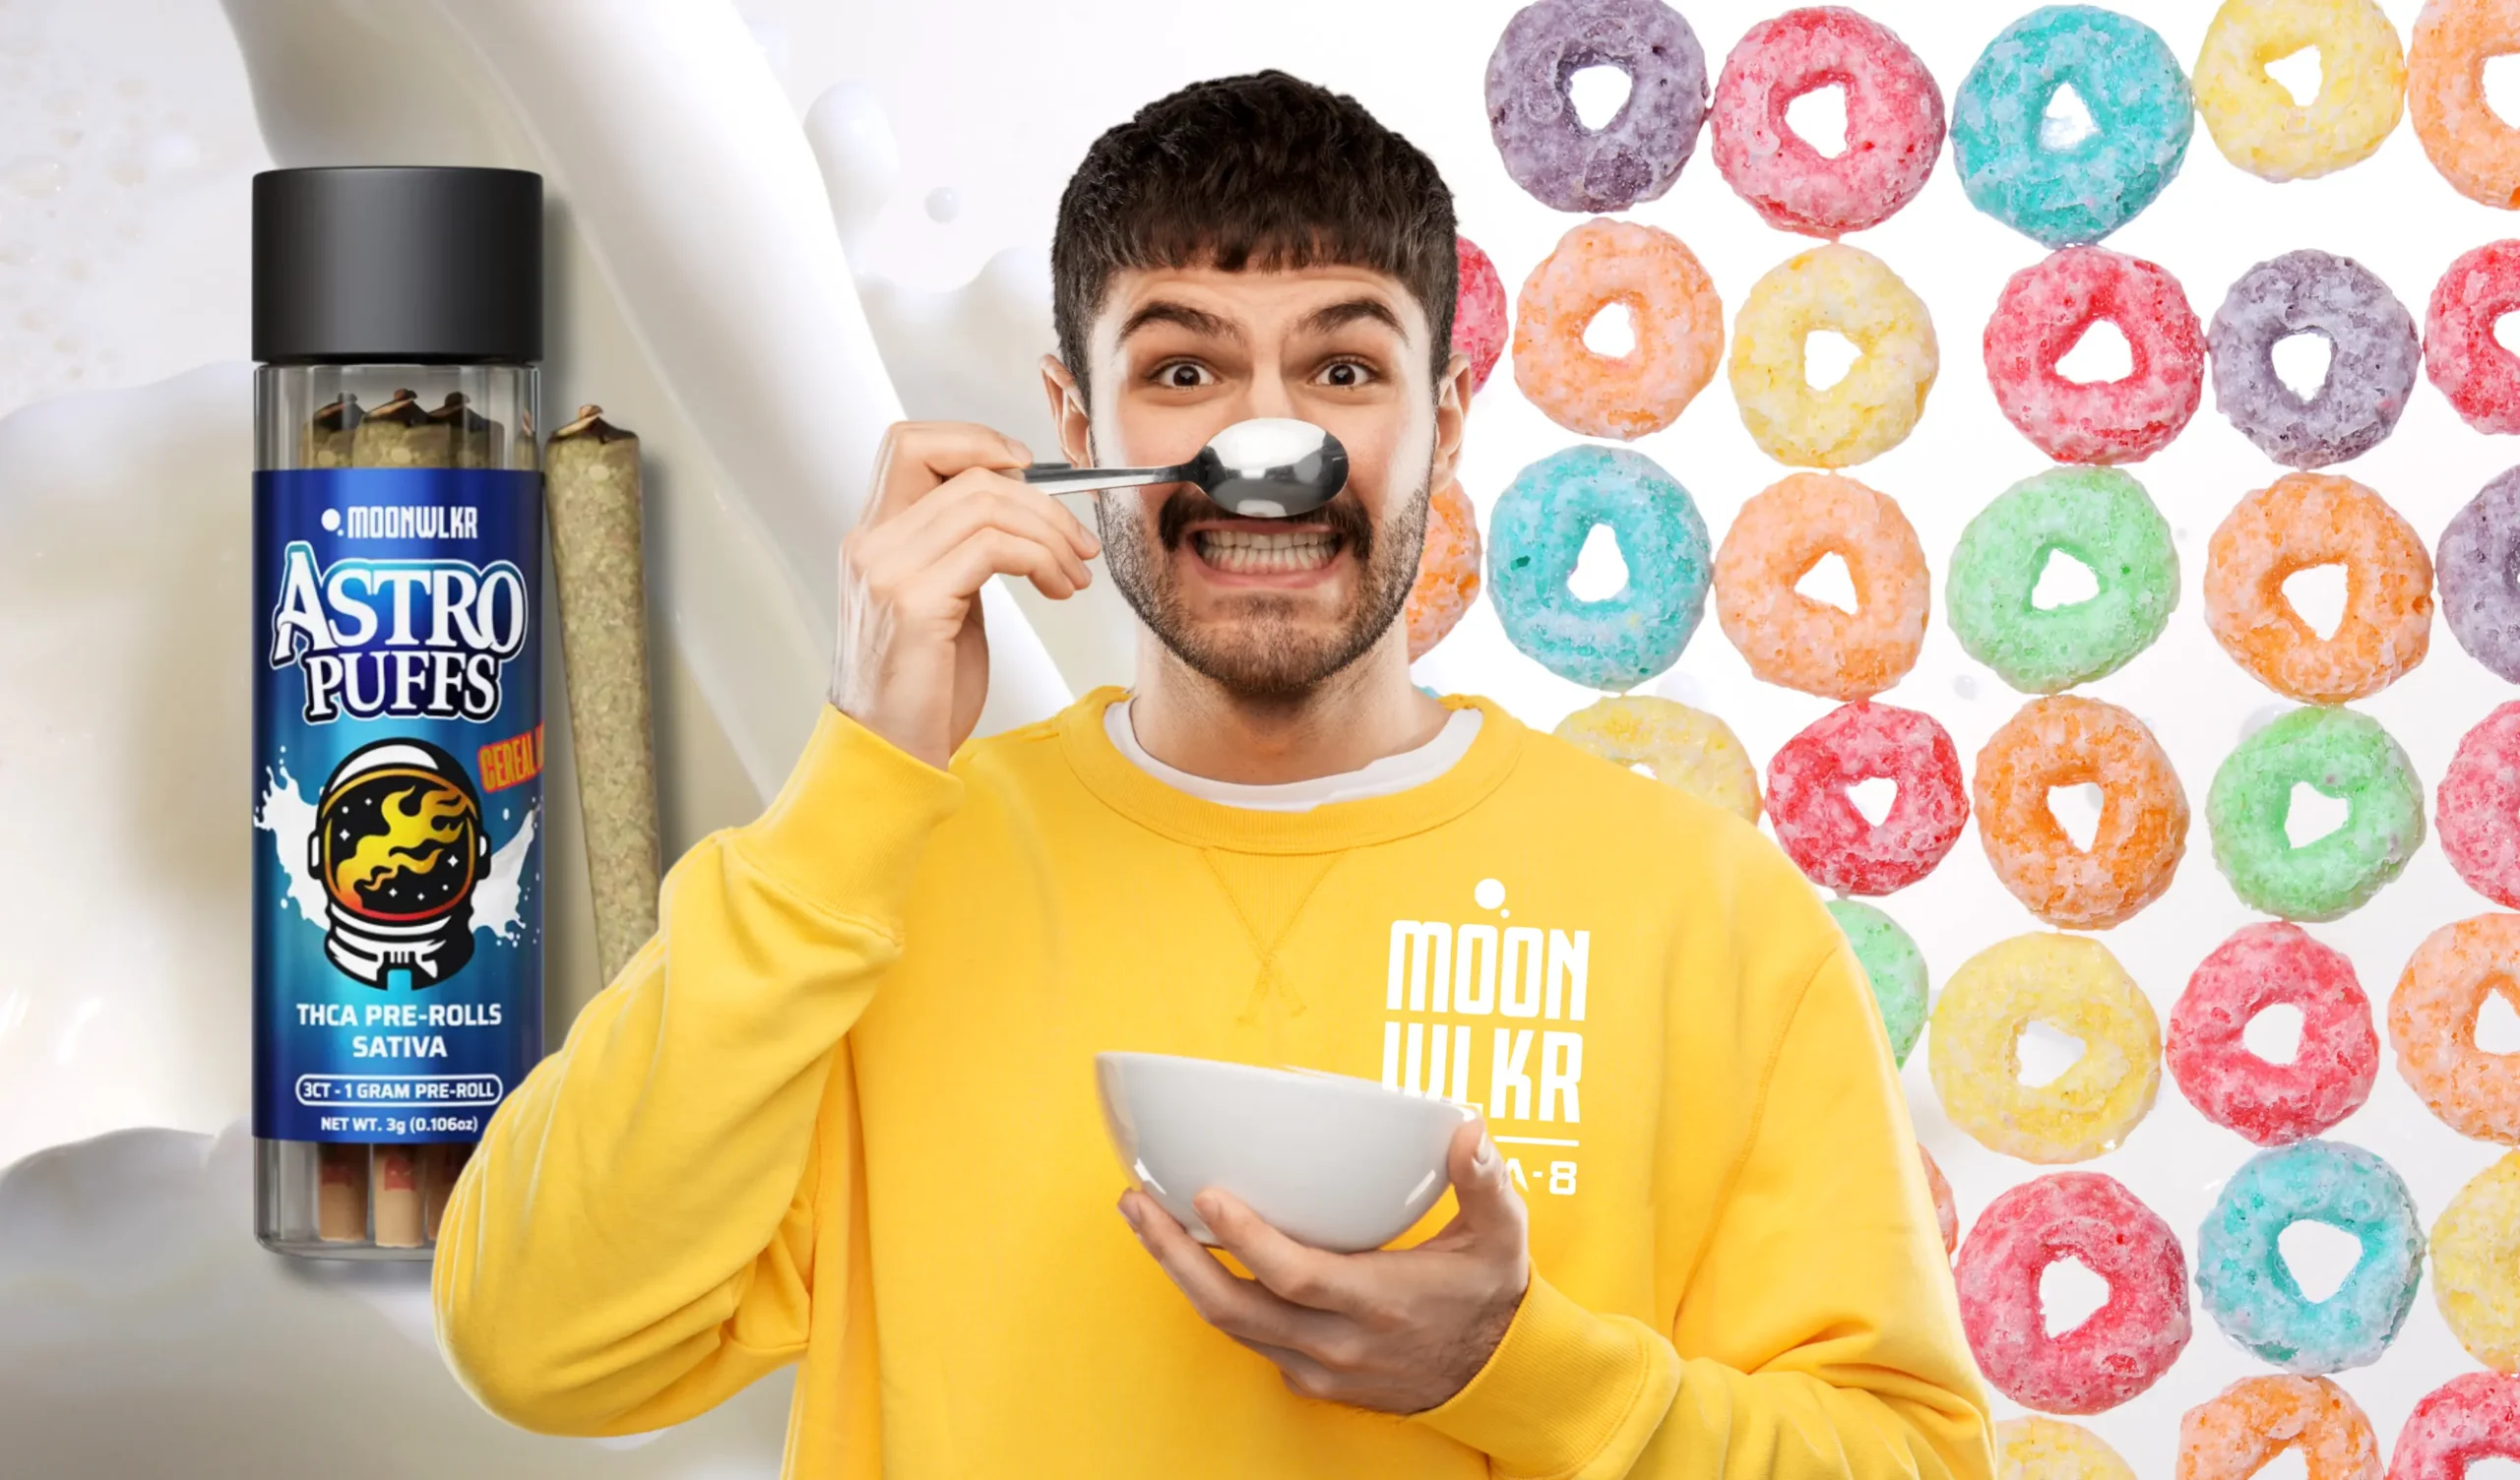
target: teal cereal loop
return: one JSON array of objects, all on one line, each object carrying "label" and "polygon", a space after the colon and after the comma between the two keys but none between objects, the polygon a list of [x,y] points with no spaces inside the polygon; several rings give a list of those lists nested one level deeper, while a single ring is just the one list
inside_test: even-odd
[{"label": "teal cereal loop", "polygon": [[[1498,498],[1490,518],[1487,584],[1501,624],[1512,645],[1561,677],[1613,693],[1634,687],[1672,666],[1700,623],[1711,581],[1711,544],[1705,524],[1687,490],[1650,459],[1633,451],[1585,445],[1564,449],[1522,469]],[[1585,542],[1597,525],[1611,529],[1628,576],[1622,589],[1601,600],[1583,600],[1567,586]]]},{"label": "teal cereal loop", "polygon": [[[1950,139],[1963,189],[1976,208],[2051,248],[2097,242],[2141,214],[2179,170],[2194,128],[2194,97],[2177,58],[2159,34],[2138,21],[2096,6],[2042,7],[2008,26],[1982,53],[1955,94]],[[2055,149],[2044,143],[2047,112],[2058,92],[2069,85],[2084,103],[2093,127],[2087,137]]]},{"label": "teal cereal loop", "polygon": [[[2178,562],[2170,526],[2135,477],[2113,467],[2057,467],[2017,482],[1969,523],[1954,551],[1946,586],[1947,618],[1962,648],[2018,692],[2052,695],[2116,671],[2160,638],[2178,600]],[[2085,600],[2042,610],[2033,597],[2051,552],[2070,556],[2092,572],[2098,590]]]},{"label": "teal cereal loop", "polygon": [[[2219,767],[2206,805],[2215,861],[2240,899],[2252,908],[2291,920],[2315,922],[2335,919],[2359,907],[2401,872],[2426,835],[2422,786],[2404,751],[2374,719],[2345,709],[2305,708],[2285,714],[2243,741]],[[2349,805],[2346,821],[2331,832],[2295,848],[2285,829],[2294,784],[2301,783]]]},{"label": "teal cereal loop", "polygon": [[[2370,1364],[2391,1344],[2413,1306],[2423,1271],[2426,1237],[2411,1195],[2402,1178],[2378,1155],[2352,1145],[2312,1139],[2251,1156],[2227,1183],[2199,1232],[2195,1279],[2202,1302],[2224,1333],[2254,1355],[2291,1373],[2315,1376]],[[2301,1220],[2323,1223],[2356,1238],[2362,1254],[2341,1286],[2315,1302],[2303,1293],[2286,1263],[2278,1240],[2287,1227]]]},{"label": "teal cereal loop", "polygon": [[1827,900],[1824,906],[1848,939],[1864,972],[1890,1043],[1895,1064],[1904,1065],[1922,1030],[1926,1013],[1929,974],[1915,940],[1882,910],[1862,901],[1843,898]]}]

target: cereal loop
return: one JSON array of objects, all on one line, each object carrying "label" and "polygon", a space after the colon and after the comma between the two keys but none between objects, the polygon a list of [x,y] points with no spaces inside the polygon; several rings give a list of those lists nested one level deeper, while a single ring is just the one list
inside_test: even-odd
[{"label": "cereal loop", "polygon": [[[1744,502],[1716,555],[1713,592],[1721,626],[1758,679],[1840,701],[1863,700],[1897,683],[1916,664],[1930,607],[1927,569],[1917,534],[1895,501],[1848,477],[1826,473],[1795,473]],[[1857,609],[1851,613],[1798,591],[1795,584],[1832,552],[1842,558],[1856,589]]]},{"label": "cereal loop", "polygon": [[1858,963],[1863,969],[1897,1066],[1905,1063],[1923,1028],[1928,996],[1928,980],[1925,962],[1914,939],[1882,910],[1861,900],[1839,898],[1824,901],[1824,907],[1847,938]]},{"label": "cereal loop", "polygon": [[2389,1000],[2388,1032],[2400,1074],[2437,1118],[2461,1135],[2506,1145],[2520,1144],[2520,1056],[2485,1051],[2475,1041],[2477,1018],[2489,995],[2499,993],[2511,1008],[2520,1006],[2520,914],[2486,914],[2444,926],[2428,935],[2412,956]]},{"label": "cereal loop", "polygon": [[[2425,1240],[2411,1194],[2395,1170],[2367,1149],[2309,1139],[2257,1153],[2227,1181],[2199,1232],[2195,1280],[2202,1303],[2228,1337],[2260,1359],[2300,1375],[2333,1372],[2375,1362],[2396,1336],[2414,1303],[2422,1273]],[[2357,1262],[2333,1294],[2315,1302],[2300,1290],[2278,1240],[2287,1227],[2303,1220],[2324,1224],[2354,1237],[2361,1249]]]},{"label": "cereal loop", "polygon": [[[2336,705],[2374,694],[2419,664],[2428,651],[2432,571],[2430,556],[2409,524],[2367,487],[2342,476],[2295,472],[2241,499],[2210,538],[2204,589],[2208,625],[2223,648],[2248,672],[2279,694],[2307,704]],[[2329,564],[2344,565],[2347,587],[2345,611],[2332,635],[2322,638],[2302,620],[2283,591],[2284,582],[2300,571]]]},{"label": "cereal loop", "polygon": [[[2189,815],[2185,796],[2168,757],[2147,727],[2129,711],[2098,701],[2060,696],[2031,701],[1994,733],[1978,756],[1974,792],[1983,845],[1999,882],[2036,915],[2050,924],[2072,929],[2106,929],[2129,918],[2166,891],[2182,855]],[[2104,788],[2101,818],[2089,850],[2078,847],[2057,822],[2048,802],[2050,788],[2090,783]]]},{"label": "cereal loop", "polygon": [[2246,1480],[2288,1448],[2300,1447],[2306,1462],[2306,1480],[2382,1480],[2377,1440],[2368,1419],[2342,1388],[2323,1377],[2268,1376],[2240,1380],[2207,1402],[2187,1411],[2180,1420],[2176,1480]]},{"label": "cereal loop", "polygon": [[1473,376],[1473,392],[1483,389],[1508,340],[1510,308],[1498,271],[1485,253],[1466,236],[1457,236],[1458,283],[1451,338],[1452,348],[1468,357]]},{"label": "cereal loop", "polygon": [[1921,1144],[1919,1150],[1935,1212],[1938,1231],[1947,1259],[1956,1254],[1959,1234],[1956,1204],[1948,1181],[1930,1154]]},{"label": "cereal loop", "polygon": [[[1851,246],[1832,244],[1805,251],[1769,272],[1752,286],[1736,317],[1729,379],[1743,424],[1764,453],[1787,465],[1836,468],[1862,462],[1899,445],[1914,430],[1938,370],[1938,347],[1924,302],[1879,259]],[[1824,391],[1814,389],[1806,377],[1805,344],[1810,333],[1834,330],[1861,351],[1843,378]]]},{"label": "cereal loop", "polygon": [[1418,571],[1404,609],[1410,662],[1415,662],[1441,642],[1452,630],[1476,598],[1480,583],[1481,548],[1473,506],[1456,481],[1450,481],[1430,496]]},{"label": "cereal loop", "polygon": [[[2069,247],[2011,276],[1982,337],[1987,379],[2005,417],[2048,457],[2066,463],[2112,464],[2141,461],[2168,446],[2186,425],[2201,401],[2207,358],[2203,327],[2176,278],[2159,265],[2095,246]],[[2131,366],[2118,380],[2089,383],[2067,380],[2056,367],[2096,323],[2106,320],[2121,331]]]},{"label": "cereal loop", "polygon": [[[2007,1190],[1981,1213],[1960,1250],[1954,1272],[1964,1327],[1981,1371],[1991,1385],[2018,1404],[2053,1413],[2088,1414],[2104,1411],[2141,1394],[2171,1368],[2192,1333],[2183,1255],[2171,1227],[2115,1179],[2093,1172],[2052,1173]],[[2108,1302],[2084,1322],[2057,1335],[2048,1335],[2040,1296],[2040,1277],[2049,1264],[2074,1259],[2109,1283]]]},{"label": "cereal loop", "polygon": [[[2172,1012],[2165,1058],[2182,1092],[2206,1118],[2263,1146],[2287,1143],[2323,1133],[2363,1105],[2376,1079],[2380,1044],[2371,1023],[2371,1008],[2347,956],[2288,922],[2262,922],[2236,931],[2200,963]],[[2275,1064],[2257,1056],[2244,1041],[2246,1025],[2262,1012],[2289,1005],[2302,1017],[2299,1044],[2291,1060]]]},{"label": "cereal loop", "polygon": [[2435,824],[2445,855],[2468,886],[2506,908],[2520,908],[2520,700],[2499,706],[2463,737],[2435,792]]},{"label": "cereal loop", "polygon": [[1994,1435],[1997,1457],[1995,1480],[2138,1480],[2133,1468],[2100,1437],[2083,1426],[2051,1418],[2032,1417],[1998,1422]]},{"label": "cereal loop", "polygon": [[2502,1157],[2464,1186],[2446,1205],[2431,1231],[2430,1252],[2436,1305],[2455,1337],[2479,1363],[2502,1373],[2520,1372],[2520,1152]]},{"label": "cereal loop", "polygon": [[[2114,1149],[2154,1105],[2160,1079],[2160,1024],[2148,1000],[2103,944],[2085,937],[2030,933],[1997,943],[1967,960],[1947,981],[1932,1011],[1928,1057],[1932,1080],[1947,1117],[1987,1148],[2039,1164],[2076,1163]],[[2026,1085],[2020,1079],[2019,1039],[2034,1020],[2083,1040],[2085,1052],[2058,1078],[2043,1086]]]},{"label": "cereal loop", "polygon": [[2488,1457],[2520,1459],[2520,1379],[2498,1374],[2470,1373],[2454,1378],[2420,1400],[2397,1435],[2387,1480],[2464,1480],[2472,1464]]},{"label": "cereal loop", "polygon": [[2460,647],[2485,667],[2507,682],[2520,682],[2520,467],[2494,477],[2448,521],[2438,542],[2434,572],[2443,620]]},{"label": "cereal loop", "polygon": [[1622,768],[1644,767],[1656,780],[1752,823],[1759,819],[1761,802],[1756,767],[1731,728],[1718,716],[1652,695],[1606,698],[1567,716],[1554,729],[1555,736]]},{"label": "cereal loop", "polygon": [[[2015,483],[1969,522],[1952,556],[1944,593],[1951,628],[1962,648],[2017,691],[2051,694],[2108,675],[2129,662],[2162,635],[2178,600],[2178,561],[2172,528],[2138,481],[2116,468],[2054,467]],[[2070,556],[2090,572],[2098,589],[2086,599],[2049,608],[2037,604],[2038,587],[2052,554]]]},{"label": "cereal loop", "polygon": [[2487,206],[2507,209],[2520,205],[2520,133],[2494,112],[2486,92],[2484,69],[2488,58],[2520,50],[2520,0],[2428,0],[2415,22],[2408,59],[2407,102],[2419,140],[2436,170],[2460,193]]},{"label": "cereal loop", "polygon": [[[1793,10],[1752,27],[1729,55],[1717,84],[1709,117],[1715,162],[1732,188],[1773,227],[1831,238],[1879,223],[1907,204],[1927,182],[1947,132],[1941,94],[1925,65],[1888,28],[1851,10],[1832,6]],[[1807,92],[1834,85],[1842,90],[1846,116],[1844,148],[1826,155],[1791,129],[1786,107]]]},{"label": "cereal loop", "polygon": [[[1563,678],[1599,689],[1625,690],[1666,670],[1677,659],[1702,618],[1712,551],[1705,525],[1688,491],[1650,459],[1633,451],[1585,445],[1564,449],[1518,471],[1491,509],[1486,586],[1502,627],[1513,646]],[[1629,576],[1620,591],[1597,601],[1577,597],[1568,585],[1590,532],[1598,526],[1611,529]]]},{"label": "cereal loop", "polygon": [[[1670,426],[1711,378],[1723,345],[1723,311],[1712,281],[1694,254],[1676,238],[1651,226],[1597,218],[1572,228],[1528,278],[1520,293],[1513,343],[1514,378],[1525,397],[1559,425],[1583,435],[1630,440]],[[1585,344],[1584,332],[1601,310],[1615,302],[1629,311],[1634,346],[1622,356],[1602,355]]]},{"label": "cereal loop", "polygon": [[[2191,78],[2199,112],[2218,149],[2234,164],[2270,182],[2313,178],[2356,164],[2374,153],[2393,130],[2403,109],[2406,81],[2405,56],[2393,25],[2373,0],[2226,0],[2210,24]],[[2305,47],[2316,47],[2320,68],[2320,92],[2310,103],[2300,106],[2265,67]]]},{"label": "cereal loop", "polygon": [[[1484,99],[1493,143],[1510,177],[1544,205],[1567,212],[1617,212],[1664,195],[1692,154],[1708,104],[1708,78],[1704,51],[1684,18],[1659,0],[1537,0],[1512,16],[1490,56],[1484,78]],[[1577,71],[1606,64],[1627,74],[1631,88],[1619,111],[1599,130],[1583,123],[1570,93],[1570,80]]]},{"label": "cereal loop", "polygon": [[2520,307],[2520,241],[2506,239],[2488,243],[2463,254],[2443,273],[2428,301],[2423,344],[2426,374],[2472,429],[2490,434],[2520,433],[2520,358],[2494,338],[2494,326],[2502,317]]},{"label": "cereal loop", "polygon": [[[1793,737],[1771,760],[1768,775],[1768,808],[1778,843],[1813,882],[1842,894],[1877,895],[1894,892],[1924,877],[1947,854],[1965,826],[1969,805],[1957,751],[1947,731],[1926,713],[1877,704],[1859,703],[1840,707]],[[1881,776],[1897,783],[1893,804],[1878,826],[1867,822],[1849,794],[1850,786]]]}]

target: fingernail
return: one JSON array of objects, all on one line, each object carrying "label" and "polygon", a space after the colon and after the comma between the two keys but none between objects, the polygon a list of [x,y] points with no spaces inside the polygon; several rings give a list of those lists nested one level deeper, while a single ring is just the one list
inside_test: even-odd
[{"label": "fingernail", "polygon": [[1034,460],[1026,444],[1009,439],[1008,447],[1010,455],[1022,463],[1030,464]]},{"label": "fingernail", "polygon": [[1212,1193],[1203,1193],[1193,1198],[1193,1206],[1201,1218],[1213,1225],[1221,1211],[1221,1201]]},{"label": "fingernail", "polygon": [[1125,1193],[1116,1205],[1116,1209],[1125,1222],[1135,1231],[1138,1226],[1138,1219]]},{"label": "fingernail", "polygon": [[1493,1173],[1498,1166],[1499,1154],[1496,1145],[1490,1137],[1483,1134],[1474,1159],[1474,1168],[1483,1175]]}]

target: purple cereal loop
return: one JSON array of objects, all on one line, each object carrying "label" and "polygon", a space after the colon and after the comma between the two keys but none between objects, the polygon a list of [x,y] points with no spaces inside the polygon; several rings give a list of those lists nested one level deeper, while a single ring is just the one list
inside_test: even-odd
[{"label": "purple cereal loop", "polygon": [[[1685,19],[1657,0],[1537,0],[1510,19],[1488,62],[1484,94],[1492,136],[1510,177],[1543,204],[1567,212],[1618,212],[1665,194],[1690,156],[1709,102],[1705,54]],[[1579,118],[1568,91],[1573,73],[1600,64],[1626,72],[1632,89],[1617,114],[1601,130],[1588,129]]]},{"label": "purple cereal loop", "polygon": [[2438,542],[2434,567],[2439,608],[2454,638],[2473,658],[2506,682],[2520,683],[2520,467],[2493,478],[2447,523]]},{"label": "purple cereal loop", "polygon": [[[2357,457],[2387,437],[2403,412],[2421,366],[2422,348],[2414,319],[2380,279],[2354,260],[2315,250],[2300,250],[2257,264],[2236,280],[2208,330],[2216,406],[2268,457],[2291,467],[2312,469]],[[2318,334],[2333,346],[2327,376],[2315,395],[2305,401],[2285,385],[2273,366],[2272,347],[2283,339],[2303,332]]]}]

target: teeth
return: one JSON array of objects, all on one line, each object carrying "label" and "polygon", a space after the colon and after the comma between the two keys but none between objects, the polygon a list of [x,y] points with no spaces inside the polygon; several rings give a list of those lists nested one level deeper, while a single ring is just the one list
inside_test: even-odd
[{"label": "teeth", "polygon": [[1326,566],[1336,553],[1338,542],[1333,534],[1320,530],[1278,532],[1223,529],[1200,531],[1193,536],[1199,555],[1214,568],[1230,573],[1301,572]]}]

